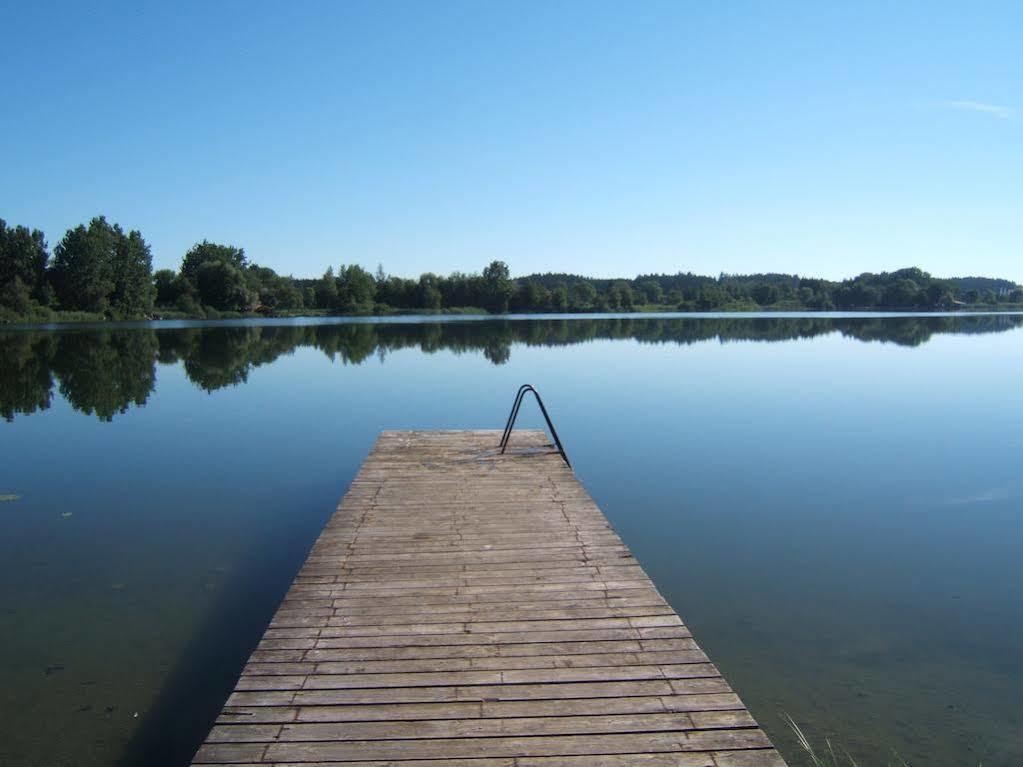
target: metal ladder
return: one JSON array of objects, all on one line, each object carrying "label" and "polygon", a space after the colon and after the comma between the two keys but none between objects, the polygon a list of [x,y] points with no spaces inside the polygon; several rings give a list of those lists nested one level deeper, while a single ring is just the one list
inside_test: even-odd
[{"label": "metal ladder", "polygon": [[506,423],[500,444],[501,454],[504,454],[506,449],[525,394],[530,392],[534,395],[539,406],[558,451],[567,466],[571,469],[571,464],[557,433],[542,399],[538,391],[530,384],[522,384],[517,392],[513,406]]}]

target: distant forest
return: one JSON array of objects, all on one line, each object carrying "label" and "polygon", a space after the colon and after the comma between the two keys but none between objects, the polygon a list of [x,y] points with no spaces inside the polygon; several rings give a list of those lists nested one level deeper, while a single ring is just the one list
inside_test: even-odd
[{"label": "distant forest", "polygon": [[513,278],[506,263],[494,261],[479,273],[422,274],[417,280],[388,275],[381,266],[374,273],[356,264],[329,268],[320,278],[296,278],[250,262],[241,247],[202,240],[184,253],[179,270],[152,270],[151,248],[140,233],[97,217],[66,232],[50,253],[43,232],[0,222],[0,321],[109,320],[154,318],[211,318],[278,315],[362,315],[407,312],[433,313],[450,312],[529,313],[667,311],[846,310],[938,310],[960,308],[1008,308],[1023,305],[1023,287],[1009,280],[979,277],[937,278],[917,268],[859,276],[839,282],[786,274],[721,274],[715,277],[686,273],[641,275],[632,279],[605,279],[558,273],[534,274]]}]

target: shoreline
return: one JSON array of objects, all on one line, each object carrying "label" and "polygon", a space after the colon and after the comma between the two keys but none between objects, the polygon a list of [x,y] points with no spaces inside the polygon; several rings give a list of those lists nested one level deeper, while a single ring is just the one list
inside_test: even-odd
[{"label": "shoreline", "polygon": [[405,310],[383,313],[352,313],[342,314],[308,313],[263,314],[259,313],[220,313],[215,317],[203,317],[172,312],[170,316],[161,314],[146,317],[115,319],[99,316],[85,316],[75,311],[71,317],[57,317],[46,320],[0,320],[0,330],[48,330],[70,328],[121,327],[125,328],[159,326],[207,326],[212,325],[295,324],[344,324],[348,322],[363,324],[414,322],[568,320],[620,318],[667,318],[676,319],[695,318],[747,317],[751,319],[816,317],[831,318],[936,317],[1023,314],[1023,305],[1015,304],[1002,307],[980,306],[960,307],[953,309],[885,309],[821,310],[794,308],[720,309],[709,311],[689,311],[670,308],[653,307],[629,311],[529,312],[495,314],[471,307],[461,311]]}]

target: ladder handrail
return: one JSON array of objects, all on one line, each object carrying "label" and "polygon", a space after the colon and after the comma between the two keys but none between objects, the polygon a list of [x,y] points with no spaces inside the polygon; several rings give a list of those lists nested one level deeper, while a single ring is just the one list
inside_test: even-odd
[{"label": "ladder handrail", "polygon": [[509,415],[505,425],[500,443],[502,448],[506,445],[512,426],[525,391],[531,385],[527,384],[523,384],[519,388],[516,394],[512,409]]},{"label": "ladder handrail", "polygon": [[537,401],[558,451],[568,467],[572,469],[571,464],[541,397],[538,391],[530,384],[523,384],[519,388],[511,411],[505,425],[500,444],[502,454],[504,454],[516,421],[522,401],[527,393],[532,393]]}]

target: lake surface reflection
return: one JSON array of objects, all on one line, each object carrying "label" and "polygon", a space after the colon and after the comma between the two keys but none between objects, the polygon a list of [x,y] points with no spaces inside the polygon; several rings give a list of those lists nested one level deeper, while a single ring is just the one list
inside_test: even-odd
[{"label": "lake surface reflection", "polygon": [[[581,480],[783,752],[798,764],[782,713],[790,714],[815,738],[830,737],[864,764],[888,764],[895,752],[911,765],[1017,765],[1023,760],[1019,689],[1023,683],[1023,602],[1016,592],[1022,576],[1023,482],[1018,469],[1023,438],[1023,315],[829,316],[647,316],[522,319],[431,319],[154,324],[0,330],[0,593],[1,763],[7,765],[186,764],[310,547],[381,428],[500,428],[518,384],[531,381],[542,391]],[[540,425],[530,407],[521,425]]]}]

